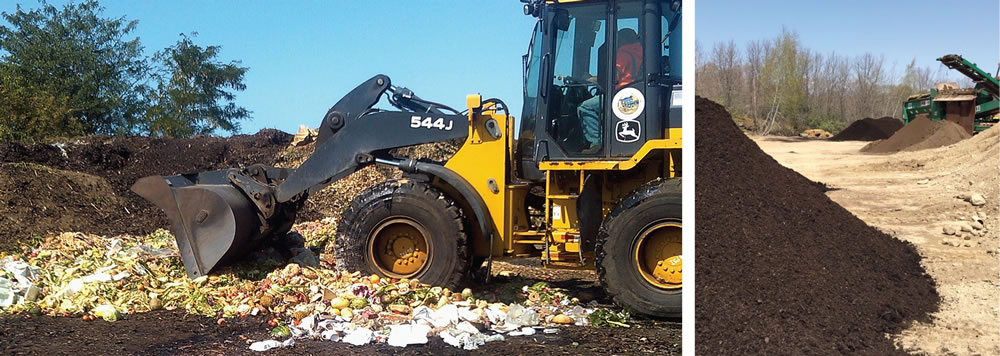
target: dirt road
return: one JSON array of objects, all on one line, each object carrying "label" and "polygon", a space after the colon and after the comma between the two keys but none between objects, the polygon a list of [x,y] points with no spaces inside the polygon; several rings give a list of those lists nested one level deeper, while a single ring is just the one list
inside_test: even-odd
[{"label": "dirt road", "polygon": [[[923,266],[936,281],[942,304],[932,323],[913,325],[898,335],[890,335],[898,345],[915,354],[1000,355],[1000,263],[998,259],[998,233],[996,188],[998,184],[997,158],[995,153],[978,161],[969,156],[979,154],[975,149],[966,150],[949,162],[943,161],[956,152],[952,147],[890,155],[866,155],[858,151],[866,142],[838,142],[792,138],[752,137],[761,148],[782,164],[815,181],[825,183],[833,189],[827,193],[829,197],[869,224],[916,246],[923,259]],[[958,229],[972,220],[974,215],[983,219],[985,236],[976,236],[974,231],[960,237],[944,235],[944,226],[953,226]],[[971,193],[985,194],[987,205],[976,207],[956,196]]]}]

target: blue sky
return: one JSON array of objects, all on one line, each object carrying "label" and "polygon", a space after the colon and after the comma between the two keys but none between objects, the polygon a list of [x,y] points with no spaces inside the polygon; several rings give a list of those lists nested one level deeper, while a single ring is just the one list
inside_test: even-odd
[{"label": "blue sky", "polygon": [[[237,94],[237,103],[253,112],[253,120],[243,123],[243,133],[253,133],[262,128],[275,128],[294,133],[301,123],[316,128],[327,110],[349,90],[378,73],[388,74],[395,85],[407,87],[423,98],[440,102],[460,109],[465,106],[465,94],[481,93],[487,97],[497,97],[509,104],[518,117],[521,105],[521,55],[525,53],[534,23],[534,18],[523,15],[520,2],[515,0],[418,2],[414,1],[286,1],[227,1],[215,0],[127,1],[103,1],[106,17],[124,16],[139,21],[137,32],[149,54],[173,44],[182,32],[199,32],[195,42],[202,45],[222,45],[221,59],[227,61],[237,59],[250,69],[245,79],[247,90]],[[27,8],[38,7],[34,0],[0,0],[0,11],[13,12],[17,3]],[[68,1],[50,0],[57,8]]]},{"label": "blue sky", "polygon": [[833,1],[773,0],[741,1],[721,1],[699,0],[696,6],[696,38],[707,54],[713,43],[732,40],[741,47],[751,40],[775,38],[781,31],[783,26],[798,33],[801,43],[812,50],[827,54],[835,51],[841,55],[855,56],[868,52],[884,55],[889,66],[895,62],[900,73],[914,57],[918,65],[947,72],[952,79],[962,75],[949,70],[934,59],[946,54],[956,53],[977,64],[986,71],[996,74],[1000,50],[1000,0],[943,1],[920,0],[908,1],[859,1],[855,0]]},{"label": "blue sky", "polygon": [[[136,32],[150,54],[176,42],[179,33],[198,31],[197,44],[222,46],[221,60],[239,59],[250,68],[246,78],[247,90],[237,94],[237,103],[253,111],[253,119],[242,126],[246,134],[269,126],[293,133],[302,124],[317,127],[323,114],[350,89],[378,72],[389,75],[395,84],[413,89],[419,96],[458,108],[464,107],[465,94],[476,93],[505,100],[519,117],[521,102],[521,55],[525,52],[535,19],[522,15],[520,2],[513,0],[420,2],[397,0],[371,1],[289,1],[285,2],[201,0],[145,1],[103,1],[106,16],[123,16],[140,21]],[[961,8],[939,1],[795,1],[791,0],[723,1],[699,0],[696,6],[696,38],[706,47],[715,42],[732,40],[741,45],[750,40],[776,37],[783,25],[798,33],[804,45],[816,51],[854,56],[868,51],[885,56],[889,65],[895,63],[899,72],[915,57],[918,63],[957,76],[941,67],[934,59],[946,53],[960,53],[993,74],[999,55],[998,0],[963,1]],[[34,0],[0,0],[0,11],[13,11],[18,2],[29,8],[38,6]],[[60,7],[65,0],[49,0]],[[963,33],[959,31],[979,29],[979,33]],[[950,24],[959,30],[941,30]]]}]

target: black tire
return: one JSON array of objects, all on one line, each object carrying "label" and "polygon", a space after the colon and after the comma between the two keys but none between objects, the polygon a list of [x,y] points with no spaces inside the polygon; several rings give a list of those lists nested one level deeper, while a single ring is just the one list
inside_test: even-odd
[{"label": "black tire", "polygon": [[632,257],[640,237],[647,228],[666,222],[680,224],[681,218],[681,178],[667,180],[659,179],[645,184],[623,198],[604,220],[599,231],[597,245],[597,268],[600,280],[606,291],[618,304],[629,307],[632,311],[649,316],[664,318],[679,318],[681,314],[681,288],[673,289],[660,288],[647,281],[639,271],[638,262]]},{"label": "black tire", "polygon": [[335,236],[335,256],[337,269],[348,271],[360,271],[366,274],[377,274],[382,277],[401,278],[384,272],[372,251],[376,229],[390,221],[405,220],[413,223],[426,233],[424,237],[427,247],[427,256],[423,268],[404,278],[417,279],[424,283],[457,289],[468,267],[467,239],[460,209],[442,192],[427,184],[407,179],[400,179],[385,182],[370,188],[357,197],[343,214]]}]

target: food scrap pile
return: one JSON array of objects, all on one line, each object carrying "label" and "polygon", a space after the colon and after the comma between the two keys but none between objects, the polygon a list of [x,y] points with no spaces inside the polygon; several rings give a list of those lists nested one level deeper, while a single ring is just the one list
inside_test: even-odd
[{"label": "food scrap pile", "polygon": [[361,345],[371,342],[387,342],[395,346],[426,342],[426,337],[437,335],[456,347],[472,349],[487,341],[502,340],[504,336],[531,335],[538,331],[554,333],[558,324],[590,325],[590,315],[598,317],[593,323],[611,326],[623,326],[628,314],[603,311],[596,313],[593,304],[587,307],[561,290],[542,282],[523,286],[520,305],[491,302],[476,297],[471,290],[454,291],[413,280],[386,279],[330,269],[323,252],[309,259],[301,256],[325,250],[334,229],[332,220],[298,224],[293,230],[310,246],[291,260],[302,263],[291,263],[260,253],[251,261],[227,268],[218,275],[189,279],[177,253],[173,236],[164,229],[142,236],[124,235],[109,237],[80,233],[64,233],[47,237],[40,245],[23,249],[19,255],[0,255],[0,310],[11,313],[41,314],[115,321],[130,314],[160,309],[182,309],[189,313],[219,318],[217,323],[224,324],[228,318],[271,314],[272,335],[287,341],[270,340],[254,343],[250,349],[261,350],[292,344],[295,338],[312,337]]},{"label": "food scrap pile", "polygon": [[[333,241],[337,226],[335,218],[328,217],[321,220],[299,223],[294,226],[293,234],[299,234],[304,241],[304,246],[313,251],[318,251],[319,266],[323,268],[332,269],[334,266],[333,245]],[[307,263],[301,263],[304,265],[310,265]]]}]

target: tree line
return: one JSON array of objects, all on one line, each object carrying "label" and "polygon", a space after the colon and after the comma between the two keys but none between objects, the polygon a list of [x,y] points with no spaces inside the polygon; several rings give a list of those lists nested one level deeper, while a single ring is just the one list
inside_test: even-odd
[{"label": "tree line", "polygon": [[[914,59],[899,73],[895,65],[887,66],[884,56],[867,53],[852,57],[835,53],[823,54],[805,47],[794,32],[785,29],[775,38],[752,41],[741,47],[732,41],[715,43],[709,50],[696,43],[696,94],[710,99],[726,106],[736,119],[746,123],[749,128],[760,133],[795,134],[811,128],[823,129],[835,133],[854,121],[869,117],[876,118],[890,116],[898,118],[902,117],[902,104],[908,96],[933,88],[936,82],[947,81],[947,73],[917,66]],[[972,87],[971,80],[964,78],[958,82],[963,87]]]},{"label": "tree line", "polygon": [[102,15],[104,8],[95,0],[89,0],[78,4],[71,3],[58,8],[41,0],[39,8],[27,11],[18,5],[15,12],[0,14],[6,23],[0,22],[0,141],[37,141],[57,137],[70,137],[95,134],[112,135],[189,136],[223,131],[234,133],[239,131],[241,121],[250,118],[251,112],[235,104],[235,93],[246,89],[243,79],[248,69],[236,61],[224,63],[218,59],[221,46],[202,46],[195,43],[196,33],[180,35],[176,43],[147,57],[138,37],[133,34],[139,22],[122,18],[109,18]]}]

